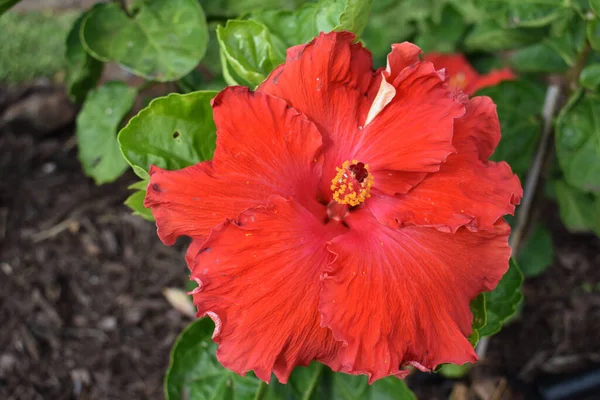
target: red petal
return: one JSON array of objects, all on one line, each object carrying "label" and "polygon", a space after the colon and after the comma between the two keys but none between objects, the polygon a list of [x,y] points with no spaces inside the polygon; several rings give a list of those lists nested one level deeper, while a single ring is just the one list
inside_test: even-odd
[{"label": "red petal", "polygon": [[392,226],[415,225],[436,227],[441,230],[454,231],[464,225],[472,229],[493,231],[495,222],[504,215],[514,213],[515,205],[519,203],[522,196],[522,189],[519,179],[505,162],[497,163],[485,161],[493,151],[500,137],[499,125],[494,105],[489,98],[479,97],[470,101],[467,106],[467,114],[456,121],[454,144],[458,150],[458,154],[451,154],[438,172],[430,175],[408,193],[394,197],[374,196],[367,204],[379,220]]},{"label": "red petal", "polygon": [[498,84],[503,81],[516,79],[515,75],[509,68],[505,68],[500,70],[494,70],[487,74],[479,77],[469,88],[469,92],[467,94],[471,95],[475,93],[482,88],[494,86]]},{"label": "red petal", "polygon": [[444,54],[433,52],[425,55],[424,57],[424,61],[432,62],[437,69],[445,69],[451,87],[463,90],[468,94],[472,94],[471,87],[480,77],[476,70],[472,67],[463,54]]},{"label": "red petal", "polygon": [[338,257],[326,270],[319,308],[323,316],[323,325],[332,328],[335,338],[346,343],[339,353],[342,372],[368,374],[371,382],[389,375],[403,376],[407,373],[400,368],[408,364],[418,365],[422,368],[431,369],[442,363],[460,364],[476,361],[476,356],[471,345],[466,338],[471,332],[472,317],[469,302],[481,292],[493,289],[507,269],[511,251],[507,243],[510,227],[502,220],[497,223],[495,232],[471,232],[463,228],[452,234],[429,228],[413,227],[394,229],[381,225],[366,211],[353,212],[347,221],[352,229],[348,234],[334,238],[328,249]]},{"label": "red petal", "polygon": [[292,196],[304,206],[317,214],[325,215],[325,208],[316,201],[321,167],[320,148],[322,143],[320,134],[311,122],[278,98],[239,87],[230,87],[221,92],[213,101],[214,116],[217,127],[217,149],[212,163],[202,163],[177,171],[166,171],[156,167],[151,168],[151,177],[145,204],[152,209],[158,228],[158,233],[165,244],[173,244],[177,237],[183,235],[194,237],[206,236],[211,228],[229,218],[235,218],[241,211],[265,203],[272,194]]},{"label": "red petal", "polygon": [[334,361],[339,347],[330,330],[320,326],[318,304],[321,271],[333,256],[326,250],[326,241],[347,228],[335,224],[324,225],[297,203],[274,195],[270,206],[256,208],[242,213],[238,221],[227,222],[215,228],[190,266],[193,278],[201,281],[202,289],[193,296],[199,315],[207,314],[218,322],[213,338],[219,345],[217,357],[224,366],[242,375],[252,369],[260,379],[269,382],[272,371],[285,384],[294,366],[306,365],[315,359],[327,363]]},{"label": "red petal", "polygon": [[421,53],[421,49],[417,46],[409,42],[404,42],[400,44],[392,44],[392,50],[387,58],[386,77],[389,82],[393,82],[401,71],[405,68],[410,66],[420,61],[419,56]]},{"label": "red petal", "polygon": [[286,63],[274,70],[265,81],[259,86],[258,90],[284,99],[292,106],[304,114],[317,125],[324,138],[324,143],[328,146],[332,144],[343,145],[343,138],[354,132],[364,119],[369,106],[363,99],[365,93],[371,88],[374,77],[371,54],[359,44],[353,44],[355,37],[351,32],[334,32],[327,34],[322,34],[306,45],[296,46],[288,50]]}]

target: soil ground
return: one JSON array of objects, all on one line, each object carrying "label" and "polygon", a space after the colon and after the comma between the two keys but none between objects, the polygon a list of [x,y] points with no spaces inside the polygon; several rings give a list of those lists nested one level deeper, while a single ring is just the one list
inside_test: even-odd
[{"label": "soil ground", "polygon": [[[183,287],[187,276],[183,258],[184,242],[172,248],[163,246],[157,238],[153,224],[133,216],[122,203],[128,195],[127,186],[136,180],[133,174],[127,174],[115,183],[98,187],[82,173],[77,157],[72,123],[48,132],[41,132],[26,124],[0,127],[0,399],[162,399],[162,379],[168,362],[169,350],[176,336],[189,321],[167,303],[162,294],[164,287]],[[598,366],[600,357],[600,240],[590,235],[571,235],[562,228],[554,205],[546,205],[541,214],[552,231],[556,255],[554,265],[541,276],[527,281],[524,287],[525,301],[521,317],[492,339],[486,358],[465,380],[456,382],[420,375],[411,378],[411,384],[423,399],[443,399],[453,390],[457,400],[463,383],[477,385],[492,381],[492,388],[504,379],[512,385],[512,393],[501,398],[526,398],[524,386],[541,384],[552,375],[586,371]],[[0,89],[0,115],[8,107],[36,95],[36,90]]]}]

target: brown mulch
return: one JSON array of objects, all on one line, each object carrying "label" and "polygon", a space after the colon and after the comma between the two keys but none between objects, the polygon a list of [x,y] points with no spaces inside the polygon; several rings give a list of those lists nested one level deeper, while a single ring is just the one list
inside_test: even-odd
[{"label": "brown mulch", "polygon": [[[72,124],[49,132],[35,132],[30,124],[0,128],[0,399],[162,399],[162,379],[168,363],[169,350],[176,336],[189,321],[167,303],[162,294],[164,287],[183,287],[187,279],[183,243],[170,249],[158,241],[153,224],[133,216],[122,203],[129,193],[126,187],[137,179],[130,172],[115,183],[98,187],[82,173],[77,157]],[[600,240],[590,235],[571,235],[560,224],[555,206],[549,205],[544,222],[551,228],[555,244],[555,263],[544,275],[527,281],[524,288],[526,299],[521,317],[492,339],[486,358],[465,383],[475,387],[480,376],[506,378],[500,382],[536,384],[550,374],[565,374],[590,370],[600,362]],[[452,389],[464,391],[464,387],[436,376],[420,376],[410,378],[423,399],[446,399]],[[0,88],[0,115],[10,106],[33,94],[24,92],[9,95]],[[517,386],[510,398],[524,398]]]},{"label": "brown mulch", "polygon": [[169,350],[176,336],[188,321],[167,303],[162,294],[163,288],[170,286],[183,287],[187,278],[182,246],[167,248],[157,239],[154,224],[133,216],[122,203],[128,194],[126,187],[137,179],[130,173],[114,184],[98,187],[82,174],[72,136],[73,127],[69,126],[62,130],[43,137],[26,132],[16,133],[3,129],[0,135],[0,399],[162,399],[162,378],[168,363]]}]

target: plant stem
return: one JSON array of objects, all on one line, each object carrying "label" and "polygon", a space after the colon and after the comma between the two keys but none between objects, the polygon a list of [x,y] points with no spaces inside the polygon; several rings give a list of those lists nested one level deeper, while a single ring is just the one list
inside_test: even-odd
[{"label": "plant stem", "polygon": [[[529,219],[531,208],[538,184],[541,171],[549,146],[552,129],[552,124],[554,117],[558,110],[561,96],[561,83],[555,82],[548,87],[543,108],[543,114],[542,137],[538,145],[537,151],[532,165],[529,171],[524,187],[524,195],[516,219],[516,225],[509,239],[509,245],[513,250],[513,256],[517,255],[522,237]],[[485,336],[479,341],[476,351],[479,358],[484,358],[489,344],[490,336]]]},{"label": "plant stem", "polygon": [[261,380],[258,388],[254,397],[254,400],[258,400],[262,399],[264,393],[267,387],[267,385],[265,382]]}]

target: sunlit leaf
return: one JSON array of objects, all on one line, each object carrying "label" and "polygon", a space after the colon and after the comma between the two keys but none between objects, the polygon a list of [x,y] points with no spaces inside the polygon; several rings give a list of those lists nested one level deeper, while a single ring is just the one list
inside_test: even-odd
[{"label": "sunlit leaf", "polygon": [[215,96],[217,92],[207,91],[200,91],[183,95],[175,94],[153,100],[150,105],[138,113],[119,134],[118,138],[123,154],[134,170],[142,179],[147,178],[147,172],[151,164],[170,170],[180,169],[211,158],[215,147],[215,125],[212,118],[212,109],[209,101]]},{"label": "sunlit leaf", "polygon": [[137,93],[135,89],[131,88],[120,82],[109,82],[103,86],[91,91],[87,97],[82,109],[77,118],[76,134],[79,148],[79,157],[85,173],[92,178],[99,184],[114,181],[127,169],[127,164],[122,155],[116,137],[119,126],[124,117],[133,105]]},{"label": "sunlit leaf", "polygon": [[[144,201],[146,194],[146,190],[144,185],[144,188],[136,191],[127,198],[124,203],[126,205],[133,210],[133,214],[141,217],[149,221],[154,221],[154,218],[150,209],[144,207]],[[148,182],[141,182],[146,184]],[[130,185],[130,189],[132,188]]]},{"label": "sunlit leaf", "polygon": [[360,36],[364,30],[367,24],[373,0],[346,0],[346,5],[342,13],[339,18],[339,24],[336,28],[340,30],[344,30],[353,32],[358,36]]},{"label": "sunlit leaf", "polygon": [[140,3],[134,16],[129,17],[117,3],[105,3],[95,7],[84,21],[81,33],[81,38],[87,51],[96,58],[102,61],[117,61],[141,77],[159,81],[169,81],[178,79],[192,70],[204,56],[208,41],[208,32],[205,16],[197,0],[147,0]]},{"label": "sunlit leaf", "polygon": [[265,25],[251,20],[229,20],[225,27],[219,26],[216,31],[220,45],[223,64],[227,64],[227,71],[234,74],[228,76],[224,70],[225,77],[229,84],[240,84],[254,87],[261,83],[275,67],[284,61],[286,45],[270,32]]}]

